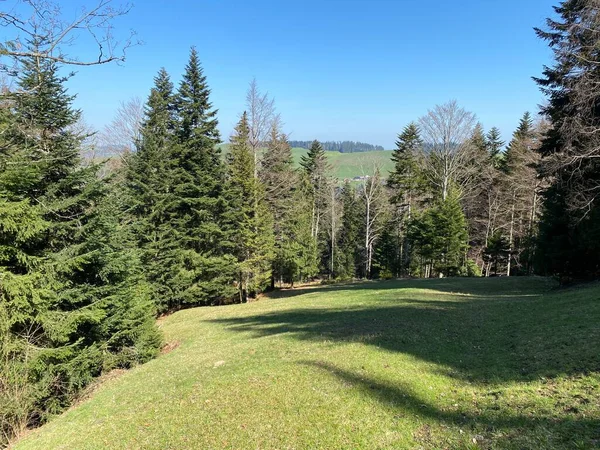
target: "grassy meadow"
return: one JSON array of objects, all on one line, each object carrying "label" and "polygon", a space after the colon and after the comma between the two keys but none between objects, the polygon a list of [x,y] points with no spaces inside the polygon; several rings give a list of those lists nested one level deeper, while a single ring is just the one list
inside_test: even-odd
[{"label": "grassy meadow", "polygon": [[570,289],[557,289],[552,281],[542,278],[497,278],[373,282],[283,291],[251,304],[182,310],[159,321],[170,349],[153,361],[129,371],[108,376],[85,400],[19,441],[15,449],[181,449],[250,448],[273,449],[338,448],[511,449],[593,448],[600,446],[600,284]]},{"label": "grassy meadow", "polygon": [[[393,163],[391,159],[392,151],[383,151],[359,152],[353,153],[343,153],[332,151],[325,152],[332,167],[332,174],[341,181],[359,176],[372,175],[375,166],[379,167],[385,178],[393,169]],[[307,153],[307,149],[297,148],[293,148],[292,151],[295,163],[298,167],[302,156]]]},{"label": "grassy meadow", "polygon": [[[335,151],[327,151],[325,152],[332,167],[332,174],[341,182],[347,179],[367,175],[372,175],[375,166],[379,167],[385,178],[392,171],[394,166],[391,159],[392,153],[391,149],[383,151],[360,152],[350,153],[343,153]],[[292,154],[295,166],[299,168],[301,157],[307,153],[307,149],[301,148],[292,148]],[[229,148],[229,144],[220,144],[223,154],[227,154]]]}]

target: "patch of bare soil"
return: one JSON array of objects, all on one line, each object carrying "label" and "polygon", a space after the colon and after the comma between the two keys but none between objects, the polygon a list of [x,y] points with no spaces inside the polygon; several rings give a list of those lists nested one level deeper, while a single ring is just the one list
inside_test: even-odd
[{"label": "patch of bare soil", "polygon": [[180,342],[178,341],[173,341],[166,343],[162,348],[160,352],[161,355],[167,354],[174,350],[180,346]]}]

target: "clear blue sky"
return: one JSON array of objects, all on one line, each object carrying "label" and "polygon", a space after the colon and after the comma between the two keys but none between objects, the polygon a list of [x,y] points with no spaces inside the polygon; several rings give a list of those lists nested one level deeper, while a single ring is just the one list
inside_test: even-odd
[{"label": "clear blue sky", "polygon": [[[120,101],[135,96],[146,98],[156,73],[163,65],[177,82],[186,63],[190,46],[197,46],[212,93],[212,101],[219,110],[220,127],[224,138],[228,137],[244,106],[245,91],[251,78],[256,77],[260,87],[273,95],[291,139],[359,140],[391,148],[397,134],[408,122],[421,116],[432,106],[455,98],[462,106],[476,113],[486,130],[496,125],[508,139],[524,110],[536,111],[543,98],[531,77],[540,74],[543,64],[550,62],[550,50],[534,35],[533,26],[543,26],[557,0],[463,0],[459,2],[417,0],[138,0],[131,12],[116,23],[118,35],[134,28],[145,45],[130,49],[126,64],[81,69],[69,83],[71,91],[78,94],[77,106],[83,108],[87,121],[98,128],[109,122]],[[65,14],[74,14],[75,7],[91,0],[61,0]],[[85,53],[83,46],[78,45],[71,52]]]}]

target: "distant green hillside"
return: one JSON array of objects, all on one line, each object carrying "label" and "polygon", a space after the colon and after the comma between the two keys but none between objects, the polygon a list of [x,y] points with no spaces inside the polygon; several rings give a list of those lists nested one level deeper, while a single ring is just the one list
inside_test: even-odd
[{"label": "distant green hillside", "polygon": [[[335,151],[327,151],[326,154],[334,170],[334,175],[341,181],[345,179],[351,179],[355,177],[372,174],[375,165],[380,168],[385,178],[393,168],[393,163],[391,160],[392,151],[386,150],[384,151],[377,151],[350,153],[342,153]],[[307,153],[307,150],[302,148],[293,148],[292,151],[295,165],[299,166],[301,157]],[[228,150],[228,144],[222,144],[220,147],[225,154]]]},{"label": "distant green hillside", "polygon": [[[335,176],[340,180],[349,179],[359,176],[372,174],[375,166],[379,166],[385,178],[393,168],[393,164],[391,160],[392,151],[377,151],[354,153],[343,153],[332,151],[326,152],[328,159],[333,167]],[[302,148],[292,148],[295,165],[299,165],[300,159],[302,155],[306,154],[307,150]]]}]

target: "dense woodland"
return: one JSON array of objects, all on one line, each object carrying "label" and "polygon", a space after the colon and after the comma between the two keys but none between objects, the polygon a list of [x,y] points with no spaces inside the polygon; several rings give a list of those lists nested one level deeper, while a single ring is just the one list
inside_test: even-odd
[{"label": "dense woodland", "polygon": [[[367,152],[370,151],[383,151],[384,149],[382,146],[369,144],[367,143],[351,141],[324,141],[320,143],[324,150],[329,151],[338,151],[342,153]],[[302,148],[309,149],[313,142],[311,141],[306,141],[290,140],[289,143],[292,148]]]},{"label": "dense woodland", "polygon": [[[360,278],[549,275],[567,282],[600,276],[600,122],[599,8],[596,1],[567,0],[557,8],[558,18],[536,33],[551,46],[556,59],[537,80],[549,101],[538,114],[524,113],[509,142],[502,142],[498,128],[484,129],[475,116],[453,101],[436,106],[400,130],[392,157],[396,168],[386,177],[374,163],[362,183],[342,183],[333,177],[324,151],[332,145],[313,141],[298,170],[292,163],[291,147],[271,100],[252,83],[226,155],[221,154],[217,115],[197,51],[192,48],[182,79],[174,81],[164,69],[158,71],[139,120],[124,147],[118,164],[84,156],[91,135],[79,126],[81,112],[74,109],[63,66],[80,62],[52,53],[55,34],[34,27],[22,47],[5,42],[0,55],[13,61],[0,103],[0,415],[4,442],[66,407],[93,378],[114,368],[125,368],[149,360],[159,352],[162,342],[154,317],[182,308],[249,301],[269,289],[314,280],[346,280]],[[2,13],[5,25],[12,17]]]}]

